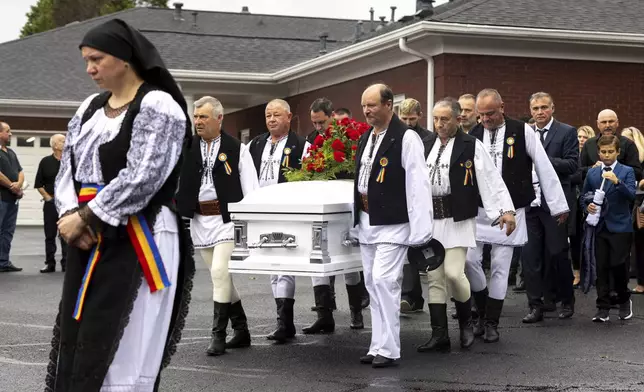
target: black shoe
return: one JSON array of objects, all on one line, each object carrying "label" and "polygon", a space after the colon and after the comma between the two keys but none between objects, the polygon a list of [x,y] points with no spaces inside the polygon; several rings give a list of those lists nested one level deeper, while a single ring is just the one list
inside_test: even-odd
[{"label": "black shoe", "polygon": [[571,318],[574,314],[574,305],[564,304],[562,304],[561,310],[559,313],[558,318],[561,319],[567,319]]},{"label": "black shoe", "polygon": [[515,287],[513,288],[513,292],[524,292],[526,291],[526,287],[525,282],[523,278],[519,277],[519,280]]},{"label": "black shoe", "polygon": [[314,293],[317,310],[317,320],[310,326],[303,328],[302,332],[305,334],[332,333],[334,332],[335,324],[332,312],[333,301],[332,297],[332,293],[329,285],[314,286]]},{"label": "black shoe", "polygon": [[232,330],[233,328],[233,336],[225,345],[225,349],[243,348],[251,346],[251,336],[248,328],[247,319],[240,300],[235,303],[231,304],[229,314]]},{"label": "black shoe", "polygon": [[473,333],[475,337],[479,337],[484,335],[485,331],[484,322],[486,311],[488,295],[488,291],[487,286],[484,290],[477,292],[473,292],[473,297],[476,305],[478,318],[475,323],[473,314]]},{"label": "black shoe", "polygon": [[0,267],[0,272],[18,272],[23,270],[22,268],[18,267],[17,267],[10,262],[5,266],[4,267]]},{"label": "black shoe", "polygon": [[460,340],[462,348],[467,348],[471,347],[474,342],[473,324],[472,320],[471,307],[471,298],[464,302],[463,303],[456,301],[457,313],[459,317]]},{"label": "black shoe", "polygon": [[405,299],[401,300],[401,313],[406,314],[416,313],[420,313],[423,312],[423,303],[409,301],[409,300]]},{"label": "black shoe", "polygon": [[269,335],[267,337],[268,340],[273,340],[279,343],[283,343],[295,337],[296,332],[293,320],[293,315],[294,299],[286,298],[275,298],[277,313],[277,329]]},{"label": "black shoe", "polygon": [[627,320],[631,318],[632,318],[633,314],[632,307],[632,301],[630,298],[629,300],[619,305],[619,319],[622,320]]},{"label": "black shoe", "polygon": [[430,315],[432,331],[431,339],[421,346],[417,347],[417,352],[447,352],[451,350],[451,345],[448,333],[447,306],[446,304],[428,304]]},{"label": "black shoe", "polygon": [[360,288],[361,292],[361,308],[364,309],[370,306],[370,297],[367,289],[366,288],[363,272],[360,273],[361,277],[361,280],[359,284],[358,284]]},{"label": "black shoe", "polygon": [[377,355],[374,359],[372,363],[372,367],[375,368],[381,368],[394,367],[399,365],[398,361],[394,359],[387,358],[380,355]]},{"label": "black shoe", "polygon": [[598,309],[598,310],[596,314],[591,321],[596,322],[605,322],[609,321],[609,309]]},{"label": "black shoe", "polygon": [[373,355],[367,354],[367,355],[360,357],[360,363],[363,364],[372,364],[375,358]]},{"label": "black shoe", "polygon": [[531,307],[530,311],[522,320],[523,323],[532,324],[530,323],[535,323],[543,321],[543,313],[540,308],[535,307]]},{"label": "black shoe", "polygon": [[226,330],[228,323],[229,317],[230,303],[222,303],[214,302],[214,309],[213,324],[211,340],[206,352],[208,356],[217,356],[225,354],[226,334]]},{"label": "black shoe", "polygon": [[55,265],[48,265],[40,269],[40,273],[51,273],[55,272]]},{"label": "black shoe", "polygon": [[498,327],[499,321],[503,306],[504,300],[493,299],[488,297],[487,302],[486,313],[484,321],[485,330],[484,339],[484,343],[493,343],[498,342],[499,338]]},{"label": "black shoe", "polygon": [[364,325],[362,311],[362,299],[363,288],[360,284],[352,286],[346,285],[348,297],[351,317],[350,329],[363,329]]}]

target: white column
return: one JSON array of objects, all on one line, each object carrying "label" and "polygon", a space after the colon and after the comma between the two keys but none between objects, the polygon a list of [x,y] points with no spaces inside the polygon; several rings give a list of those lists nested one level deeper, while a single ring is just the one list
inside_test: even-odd
[{"label": "white column", "polygon": [[186,101],[187,105],[187,109],[188,115],[190,118],[191,123],[193,122],[194,104],[194,96],[190,94],[191,95],[186,95],[184,92],[184,97]]}]

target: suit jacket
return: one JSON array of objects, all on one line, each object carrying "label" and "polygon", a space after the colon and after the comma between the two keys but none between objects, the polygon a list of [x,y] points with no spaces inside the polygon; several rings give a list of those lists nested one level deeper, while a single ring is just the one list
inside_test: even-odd
[{"label": "suit jacket", "polygon": [[[576,192],[572,184],[571,178],[576,172],[578,168],[579,156],[579,146],[576,129],[569,125],[560,122],[555,119],[546,136],[543,146],[557,174],[565,194],[570,210],[573,210],[576,204]],[[549,210],[542,195],[542,205],[544,209]]]},{"label": "suit jacket", "polygon": [[[635,198],[636,189],[634,171],[631,167],[622,164],[618,162],[615,167],[614,172],[620,182],[616,185],[606,179],[604,187],[605,199],[608,203],[606,214],[604,221],[607,230],[612,233],[633,232],[632,209],[632,204]],[[582,192],[582,196],[589,192],[593,192],[601,187],[603,167],[594,167],[588,171]],[[587,206],[582,197],[582,205],[585,211]]]},{"label": "suit jacket", "polygon": [[[618,162],[622,164],[633,168],[635,177],[638,181],[642,179],[642,164],[639,159],[639,155],[637,147],[634,143],[625,137],[619,135],[620,143],[620,153],[617,159]],[[599,159],[597,147],[597,137],[589,138],[584,145],[580,155],[580,164],[582,168],[584,179],[588,171]]]}]

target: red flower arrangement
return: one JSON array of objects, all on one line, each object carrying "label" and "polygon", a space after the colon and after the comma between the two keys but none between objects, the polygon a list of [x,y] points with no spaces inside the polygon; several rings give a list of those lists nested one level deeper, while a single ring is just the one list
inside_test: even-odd
[{"label": "red flower arrangement", "polygon": [[308,151],[308,155],[304,158],[300,169],[284,168],[284,175],[287,181],[333,180],[337,179],[339,174],[342,178],[352,178],[355,174],[355,163],[358,141],[362,135],[371,128],[368,124],[346,118],[339,121],[334,120],[324,133],[317,136]]}]

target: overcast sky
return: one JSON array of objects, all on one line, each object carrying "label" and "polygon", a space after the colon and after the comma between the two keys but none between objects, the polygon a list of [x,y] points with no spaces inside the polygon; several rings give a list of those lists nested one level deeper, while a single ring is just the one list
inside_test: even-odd
[{"label": "overcast sky", "polygon": [[[396,18],[414,13],[416,0],[275,0],[271,1],[265,0],[228,0],[224,2],[211,0],[182,0],[185,9],[239,12],[243,6],[248,6],[251,13],[274,14],[308,16],[322,16],[327,17],[369,20],[369,7],[374,7],[376,20],[381,16],[385,16],[388,21],[391,13],[390,6],[397,5]],[[0,42],[18,39],[20,31],[26,20],[26,15],[29,11],[31,6],[37,3],[37,0],[0,0]],[[168,3],[171,7],[176,0],[169,0]],[[441,4],[447,0],[441,0],[436,3]]]}]

